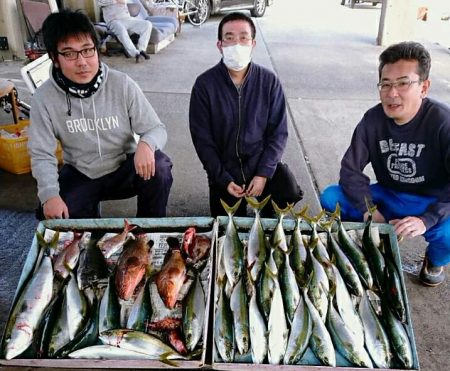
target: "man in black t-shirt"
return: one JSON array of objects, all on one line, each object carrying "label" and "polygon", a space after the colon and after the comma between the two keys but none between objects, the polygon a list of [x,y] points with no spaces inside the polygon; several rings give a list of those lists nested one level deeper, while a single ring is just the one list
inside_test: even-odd
[{"label": "man in black t-shirt", "polygon": [[[333,211],[339,202],[343,220],[361,221],[367,219],[368,215],[365,199],[378,207],[373,216],[373,221],[383,223],[388,222],[393,225],[397,235],[403,237],[412,237],[423,235],[428,243],[427,251],[419,277],[422,282],[429,286],[437,286],[445,280],[444,266],[450,262],[450,107],[426,97],[430,87],[429,73],[431,64],[430,54],[421,44],[414,42],[403,42],[388,47],[379,57],[379,81],[380,103],[367,111],[355,129],[349,146],[341,162],[339,185],[332,185],[326,188],[321,195],[321,204],[325,209]],[[370,184],[370,178],[363,173],[364,169],[370,162],[378,182]]]}]

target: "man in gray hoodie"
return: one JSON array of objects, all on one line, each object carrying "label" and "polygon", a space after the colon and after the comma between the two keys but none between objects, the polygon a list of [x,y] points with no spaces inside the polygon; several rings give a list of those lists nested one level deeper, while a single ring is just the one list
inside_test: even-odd
[{"label": "man in gray hoodie", "polygon": [[[171,161],[162,151],[167,139],[166,129],[139,87],[128,75],[111,69],[98,59],[98,37],[90,20],[83,13],[64,10],[48,16],[43,25],[44,42],[53,64],[50,79],[37,89],[32,99],[28,147],[31,159],[32,173],[37,182],[38,195],[41,205],[37,213],[38,218],[91,218],[100,216],[99,205],[101,200],[122,199],[137,195],[137,217],[161,217],[166,215],[166,207],[172,182]],[[55,153],[58,139],[61,143],[64,156],[64,164],[59,173]]]}]

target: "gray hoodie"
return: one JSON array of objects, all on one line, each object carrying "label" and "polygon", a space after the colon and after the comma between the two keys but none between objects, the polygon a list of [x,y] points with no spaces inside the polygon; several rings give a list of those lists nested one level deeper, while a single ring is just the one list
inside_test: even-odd
[{"label": "gray hoodie", "polygon": [[56,83],[52,77],[37,89],[32,99],[29,133],[28,149],[31,159],[32,174],[37,182],[39,199],[43,203],[50,198],[59,195],[57,160],[55,155],[58,140],[62,143],[64,163],[71,165],[91,179],[98,178],[117,170],[128,154],[135,152],[137,145],[134,133],[144,142],[150,145],[154,150],[163,149],[167,140],[165,125],[161,121],[137,84],[124,73],[110,69],[102,63],[104,78],[98,90],[91,97],[81,99],[70,95],[71,115],[68,115],[68,105],[66,93]]}]

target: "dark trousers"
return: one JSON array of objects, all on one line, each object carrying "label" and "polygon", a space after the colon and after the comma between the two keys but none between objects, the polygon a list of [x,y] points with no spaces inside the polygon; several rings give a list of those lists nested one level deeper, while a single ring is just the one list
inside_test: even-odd
[{"label": "dark trousers", "polygon": [[[299,189],[297,194],[287,190],[292,188],[292,179],[290,179],[285,172],[279,170],[278,166],[273,177],[267,180],[265,187],[261,196],[257,197],[258,201],[262,201],[266,196],[271,195],[271,199],[282,209],[287,207],[288,203],[294,203],[300,200],[302,197],[303,192]],[[229,207],[233,206],[239,199],[229,194],[227,190],[213,184],[209,186],[209,193],[210,211],[212,217],[227,215],[220,201],[220,199],[226,202]],[[261,211],[260,216],[266,218],[271,218],[275,217],[275,212],[270,200]],[[244,197],[241,202],[240,206],[234,215],[237,216],[247,216],[247,203]]]},{"label": "dark trousers", "polygon": [[[64,165],[59,172],[60,195],[68,207],[70,219],[89,218],[100,218],[100,201],[124,199],[137,196],[137,212],[136,217],[166,217],[166,207],[173,180],[171,171],[172,163],[169,157],[159,150],[154,153],[156,167],[155,176],[146,181],[136,174],[134,163],[134,154],[128,155],[126,159],[116,171],[96,179],[89,178],[70,165]],[[40,221],[44,219],[42,207],[40,204],[35,214]]]}]

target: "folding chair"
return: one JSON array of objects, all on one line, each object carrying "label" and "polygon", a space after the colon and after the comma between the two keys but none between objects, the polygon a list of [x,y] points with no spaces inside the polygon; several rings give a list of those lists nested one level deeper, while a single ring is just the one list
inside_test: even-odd
[{"label": "folding chair", "polygon": [[22,7],[23,13],[25,18],[28,31],[32,37],[32,41],[31,48],[35,53],[41,54],[45,53],[45,48],[43,40],[42,27],[44,21],[49,14],[51,14],[51,9],[48,3],[35,1],[31,0],[21,0]]}]

